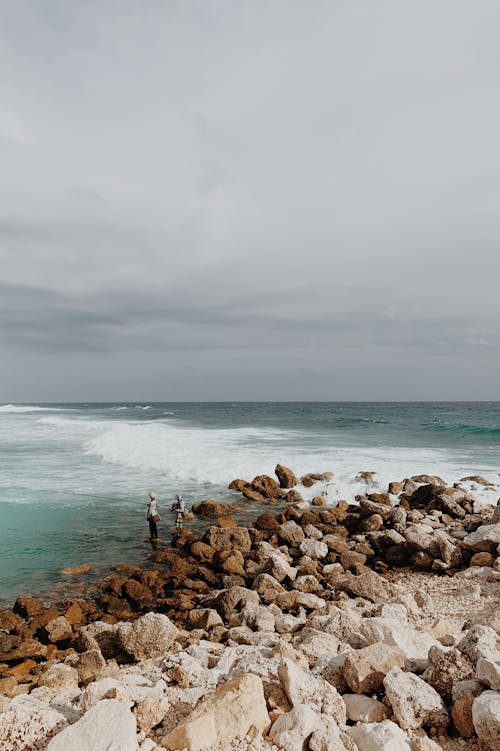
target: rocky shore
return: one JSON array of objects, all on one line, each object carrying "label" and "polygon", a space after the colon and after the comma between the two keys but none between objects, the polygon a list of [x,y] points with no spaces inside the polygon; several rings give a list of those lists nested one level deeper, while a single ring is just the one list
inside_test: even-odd
[{"label": "rocky shore", "polygon": [[[251,528],[238,527],[230,515],[231,507],[210,499],[194,506],[193,512],[212,521],[201,536],[187,530],[167,548],[155,552],[152,569],[122,564],[102,580],[93,596],[49,604],[26,595],[18,597],[13,609],[0,613],[0,748],[4,751],[102,751],[206,750],[223,751],[450,751],[461,748],[500,751],[500,508],[480,503],[473,489],[489,483],[480,476],[469,477],[449,487],[438,477],[423,475],[391,483],[385,493],[370,493],[371,473],[360,473],[368,491],[352,504],[343,501],[328,507],[320,491],[329,473],[310,474],[298,479],[288,467],[276,466],[276,478],[261,475],[249,482],[237,479],[230,485],[249,503],[265,503],[268,507]],[[300,489],[318,487],[318,494],[305,502]]]}]

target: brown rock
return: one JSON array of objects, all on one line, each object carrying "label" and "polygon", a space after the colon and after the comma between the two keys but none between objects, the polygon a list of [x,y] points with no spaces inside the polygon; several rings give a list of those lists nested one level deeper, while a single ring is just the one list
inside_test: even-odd
[{"label": "brown rock", "polygon": [[126,580],[121,589],[122,593],[132,605],[136,609],[152,609],[155,603],[155,599],[150,589],[134,579]]},{"label": "brown rock", "polygon": [[64,614],[64,616],[68,622],[71,626],[85,622],[85,617],[79,604],[75,602],[69,606]]},{"label": "brown rock", "polygon": [[333,472],[325,472],[323,473],[309,473],[305,475],[301,478],[301,484],[305,487],[310,487],[314,484],[318,482],[326,482],[333,478]]},{"label": "brown rock", "polygon": [[357,576],[350,573],[345,574],[337,583],[337,589],[345,591],[356,597],[362,597],[375,603],[387,601],[392,595],[394,588],[380,576],[373,571],[367,571],[367,572]]},{"label": "brown rock", "polygon": [[475,680],[468,680],[457,682],[452,689],[453,704],[451,710],[451,715],[455,726],[460,734],[464,738],[472,738],[475,734],[475,730],[472,717],[472,706],[474,699],[484,691],[484,685]]},{"label": "brown rock", "polygon": [[40,600],[34,598],[29,595],[19,595],[16,600],[13,610],[14,612],[23,618],[30,618],[35,615],[39,614],[44,611],[45,607],[44,603]]},{"label": "brown rock", "polygon": [[245,480],[239,479],[235,479],[228,486],[230,490],[235,490],[239,492],[242,492],[244,488],[248,486],[248,484]]},{"label": "brown rock", "polygon": [[321,496],[315,496],[312,500],[311,502],[312,506],[318,507],[320,506],[324,506],[328,503],[327,502],[325,498]]},{"label": "brown rock", "polygon": [[[11,611],[6,611],[0,612],[0,630],[8,632],[13,632],[16,628],[21,622],[21,617]],[[0,648],[0,652],[4,650]]]},{"label": "brown rock", "polygon": [[252,480],[251,485],[252,490],[256,491],[267,498],[279,498],[282,494],[281,488],[274,478],[266,475],[259,475]]},{"label": "brown rock", "polygon": [[453,686],[457,683],[463,681],[468,681],[474,677],[474,668],[471,662],[458,649],[451,649],[450,651],[444,652],[440,655],[426,671],[423,678],[446,700],[451,699]]},{"label": "brown rock", "polygon": [[227,550],[225,551],[240,550],[244,555],[250,551],[252,544],[248,529],[239,527],[233,528],[223,529],[215,527],[209,527],[206,531],[203,537],[203,541],[211,547],[217,550]]},{"label": "brown rock", "polygon": [[404,653],[397,647],[380,642],[348,653],[344,663],[344,677],[350,688],[357,694],[369,694],[378,692],[382,689],[385,676],[392,667],[403,667],[405,663]]},{"label": "brown rock", "polygon": [[36,640],[32,639],[26,639],[16,648],[12,650],[7,654],[0,655],[0,662],[17,662],[29,658],[45,657],[47,653],[47,647]]},{"label": "brown rock", "polygon": [[281,489],[290,489],[298,484],[298,479],[291,469],[278,463],[275,469],[275,473],[278,478]]},{"label": "brown rock", "polygon": [[266,496],[254,490],[250,486],[243,488],[242,492],[243,496],[248,500],[252,502],[257,502],[261,503],[266,500]]},{"label": "brown rock", "polygon": [[14,676],[18,683],[27,683],[31,682],[32,678],[31,674],[33,670],[37,668],[38,664],[34,660],[28,659],[12,667],[9,672],[9,675]]},{"label": "brown rock", "polygon": [[403,492],[403,483],[394,481],[389,483],[388,489],[388,493],[394,495],[398,495]]},{"label": "brown rock", "polygon": [[232,517],[228,516],[222,516],[217,518],[217,522],[216,522],[218,527],[223,528],[236,527],[237,523]]},{"label": "brown rock", "polygon": [[214,557],[216,550],[209,545],[200,541],[196,541],[191,546],[191,551],[194,556],[203,562],[207,563],[211,563]]},{"label": "brown rock", "polygon": [[495,558],[491,553],[485,552],[478,552],[473,555],[470,561],[470,566],[485,566],[490,567],[493,565]]},{"label": "brown rock", "polygon": [[263,514],[258,517],[255,523],[256,528],[262,530],[273,531],[278,529],[280,525],[278,521],[275,517],[270,514]]},{"label": "brown rock", "polygon": [[226,558],[222,565],[222,569],[225,573],[245,577],[245,572],[244,564],[245,562],[242,553],[238,550],[236,550]]},{"label": "brown rock", "polygon": [[73,634],[71,626],[63,615],[58,617],[48,622],[45,627],[49,641],[53,643],[57,643],[72,638]]},{"label": "brown rock", "polygon": [[192,509],[195,514],[207,517],[212,517],[227,516],[232,511],[236,509],[236,504],[226,504],[218,503],[211,499],[207,499],[201,502],[193,504]]},{"label": "brown rock", "polygon": [[[285,501],[288,503],[298,503],[302,501],[303,499],[301,493],[294,489],[288,491],[285,496]],[[292,512],[287,510],[287,514]]]},{"label": "brown rock", "polygon": [[362,565],[366,562],[367,558],[365,554],[360,553],[353,550],[348,550],[341,553],[340,557],[340,561],[345,570],[351,569],[357,566]]},{"label": "brown rock", "polygon": [[96,680],[102,671],[106,666],[106,662],[100,650],[98,649],[92,649],[79,654],[71,655],[65,662],[77,670],[80,684],[86,685]]}]

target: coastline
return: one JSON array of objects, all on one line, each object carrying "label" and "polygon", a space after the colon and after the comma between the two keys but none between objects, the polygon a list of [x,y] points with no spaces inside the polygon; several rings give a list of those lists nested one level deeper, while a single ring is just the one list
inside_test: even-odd
[{"label": "coastline", "polygon": [[[147,567],[124,563],[115,567],[95,585],[80,588],[80,595],[49,604],[25,594],[18,597],[12,610],[0,612],[0,737],[6,716],[13,720],[18,704],[40,696],[51,702],[63,687],[50,675],[71,670],[74,697],[70,701],[76,725],[85,715],[83,699],[88,686],[116,676],[147,659],[168,659],[169,653],[180,654],[208,642],[221,656],[238,645],[255,649],[288,645],[308,660],[313,675],[320,657],[359,652],[371,644],[396,642],[402,648],[391,619],[401,620],[415,644],[406,657],[405,670],[424,676],[430,668],[429,649],[455,650],[476,622],[497,638],[500,585],[500,510],[481,502],[457,483],[449,488],[437,477],[425,475],[391,483],[387,493],[365,493],[356,503],[327,506],[324,497],[313,494],[329,476],[311,473],[300,479],[300,487],[311,489],[311,501],[299,497],[299,480],[290,469],[278,464],[275,478],[262,474],[250,482],[235,479],[230,486],[260,512],[252,526],[240,527],[230,515],[231,506],[208,500],[194,506],[197,518],[207,520],[207,529],[199,536],[188,528],[167,547],[153,550]],[[153,618],[174,637],[159,655],[152,647],[133,649],[122,635],[138,624],[134,640],[151,640],[147,619]],[[169,734],[164,715],[145,732],[140,728],[137,742],[145,749],[178,747],[166,744]],[[446,714],[439,731],[447,742],[459,737],[463,729],[450,715],[454,697],[440,694]],[[281,678],[280,689],[289,697],[280,703],[266,695],[269,724],[292,712],[295,705]],[[190,679],[170,665],[169,678],[156,698],[161,703],[173,690],[190,692]],[[344,701],[336,721],[345,749],[352,724],[346,725]],[[329,685],[348,692],[342,666],[336,668],[340,686],[320,676]],[[375,634],[362,621],[381,620]],[[466,481],[484,487],[485,479],[477,476]],[[469,681],[477,667],[469,664],[464,674]],[[85,566],[68,574],[85,574]],[[369,489],[370,473],[362,473]],[[374,694],[373,687],[359,694]],[[483,691],[496,687],[483,683]],[[190,719],[188,713],[177,726]]]}]

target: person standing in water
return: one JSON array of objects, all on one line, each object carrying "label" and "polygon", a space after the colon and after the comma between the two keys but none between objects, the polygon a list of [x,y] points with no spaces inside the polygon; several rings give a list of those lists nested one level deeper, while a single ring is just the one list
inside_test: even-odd
[{"label": "person standing in water", "polygon": [[158,539],[157,522],[160,521],[160,516],[158,511],[156,494],[153,490],[149,494],[149,501],[147,509],[147,519],[149,523],[150,535],[150,540],[153,541]]},{"label": "person standing in water", "polygon": [[172,510],[176,515],[176,519],[175,524],[176,528],[177,536],[180,536],[183,526],[183,522],[185,514],[185,504],[181,495],[176,495],[174,502],[172,505]]}]

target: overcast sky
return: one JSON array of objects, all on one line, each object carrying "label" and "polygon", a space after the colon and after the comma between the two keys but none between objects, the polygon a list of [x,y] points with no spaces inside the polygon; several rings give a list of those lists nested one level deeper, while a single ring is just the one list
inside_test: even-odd
[{"label": "overcast sky", "polygon": [[85,400],[402,399],[500,399],[500,3],[496,0],[198,0],[0,0],[0,402]]}]

